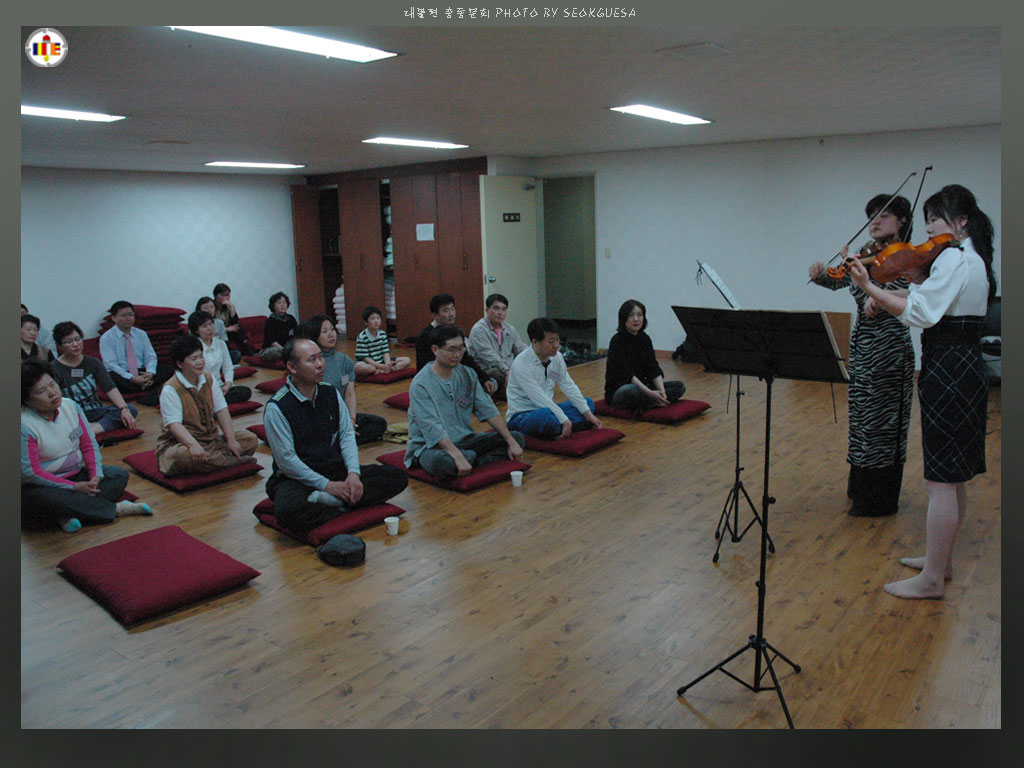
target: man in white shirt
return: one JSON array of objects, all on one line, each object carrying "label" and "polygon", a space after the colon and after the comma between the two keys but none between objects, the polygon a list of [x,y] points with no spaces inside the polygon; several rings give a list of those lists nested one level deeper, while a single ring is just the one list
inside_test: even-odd
[{"label": "man in white shirt", "polygon": [[109,313],[115,325],[102,335],[99,343],[101,358],[120,392],[124,393],[147,392],[138,402],[148,405],[156,405],[159,400],[160,385],[173,375],[174,370],[167,366],[158,366],[157,355],[145,331],[134,327],[135,321],[134,305],[124,300],[113,303]]},{"label": "man in white shirt", "polygon": [[[527,330],[531,345],[522,351],[512,363],[507,391],[508,397],[507,421],[509,428],[535,437],[561,439],[569,436],[574,429],[595,428],[601,428],[602,424],[593,412],[592,398],[584,397],[568,373],[563,357],[559,351],[560,337],[558,326],[549,318],[536,318],[529,323]],[[553,399],[555,384],[570,400],[556,404]]]}]

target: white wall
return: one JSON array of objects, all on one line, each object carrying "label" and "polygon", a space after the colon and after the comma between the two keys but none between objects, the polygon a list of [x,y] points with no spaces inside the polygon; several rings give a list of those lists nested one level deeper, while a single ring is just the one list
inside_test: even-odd
[{"label": "white wall", "polygon": [[[655,348],[672,351],[685,336],[669,306],[727,306],[710,281],[694,282],[698,258],[714,267],[745,309],[852,311],[853,301],[846,290],[833,293],[807,283],[807,268],[813,260],[827,261],[864,223],[863,205],[874,194],[893,191],[912,170],[918,173],[901,191],[912,203],[924,167],[931,164],[914,220],[914,243],[925,241],[921,203],[944,184],[959,183],[972,190],[995,226],[996,273],[999,277],[1001,221],[1001,154],[999,125],[978,127],[729,144],[533,159],[491,158],[491,173],[549,176],[593,173],[595,180],[598,340],[603,347],[614,331],[618,306],[631,297],[646,303]],[[858,247],[868,238],[862,234],[853,244]]]},{"label": "white wall", "polygon": [[268,296],[281,289],[297,304],[289,179],[266,176],[162,173],[23,168],[21,191],[21,299],[48,329],[61,320],[75,320],[88,337],[96,335],[106,310],[115,300],[126,299],[134,303],[177,307],[191,313],[199,296],[210,295],[216,282],[228,283],[240,315],[266,315]]}]

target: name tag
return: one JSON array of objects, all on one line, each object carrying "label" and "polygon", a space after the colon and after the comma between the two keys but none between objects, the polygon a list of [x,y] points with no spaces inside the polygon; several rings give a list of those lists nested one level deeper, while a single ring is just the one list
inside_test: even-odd
[{"label": "name tag", "polygon": [[340,379],[340,384],[344,386],[348,384],[350,382],[350,378],[349,375],[343,375]]},{"label": "name tag", "polygon": [[83,378],[85,374],[85,370],[80,368],[76,368],[71,370],[71,378]]},{"label": "name tag", "polygon": [[471,397],[465,396],[461,396],[456,399],[456,405],[461,409],[467,409],[471,407],[472,401]]}]

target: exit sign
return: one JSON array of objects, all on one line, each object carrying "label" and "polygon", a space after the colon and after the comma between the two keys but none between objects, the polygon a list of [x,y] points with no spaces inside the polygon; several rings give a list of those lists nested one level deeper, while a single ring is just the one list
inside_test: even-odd
[{"label": "exit sign", "polygon": [[503,222],[521,222],[521,213],[503,213]]}]

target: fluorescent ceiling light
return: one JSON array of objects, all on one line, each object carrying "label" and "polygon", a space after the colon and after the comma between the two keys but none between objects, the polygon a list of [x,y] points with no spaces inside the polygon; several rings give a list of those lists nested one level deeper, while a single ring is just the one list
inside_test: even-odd
[{"label": "fluorescent ceiling light", "polygon": [[111,122],[124,119],[125,116],[67,110],[21,105],[21,115],[27,115],[56,118],[101,122]]},{"label": "fluorescent ceiling light", "polygon": [[206,166],[227,167],[253,168],[264,169],[296,169],[305,167],[305,165],[298,164],[276,163],[246,162],[238,161],[214,161],[205,163]]},{"label": "fluorescent ceiling light", "polygon": [[682,113],[674,112],[667,110],[640,104],[610,108],[613,111],[631,114],[661,120],[672,123],[679,124],[703,124],[710,123],[710,121],[697,117]]},{"label": "fluorescent ceiling light", "polygon": [[213,36],[318,55],[361,63],[364,63],[399,55],[395,53],[330,39],[285,30],[272,27],[250,26],[169,26],[173,30],[185,30]]},{"label": "fluorescent ceiling light", "polygon": [[385,144],[429,148],[447,149],[466,148],[470,145],[443,142],[429,141],[388,137],[376,137],[371,139],[363,140],[363,143]]}]

